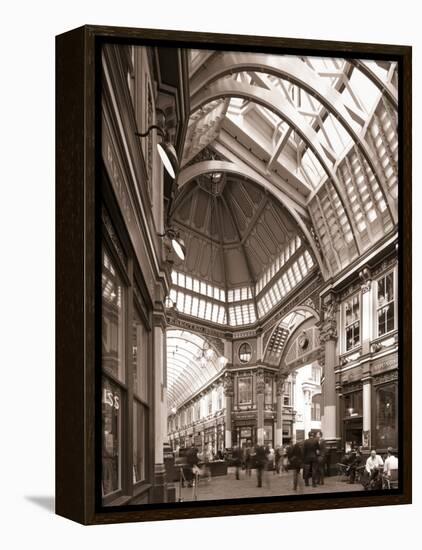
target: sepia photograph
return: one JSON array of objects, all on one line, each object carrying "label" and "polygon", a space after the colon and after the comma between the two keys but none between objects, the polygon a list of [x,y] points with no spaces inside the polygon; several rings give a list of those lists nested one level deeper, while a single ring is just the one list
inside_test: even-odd
[{"label": "sepia photograph", "polygon": [[402,441],[400,375],[401,317],[400,202],[400,70],[396,58],[313,55],[303,52],[283,54],[256,48],[185,48],[168,45],[139,45],[128,40],[103,42],[99,56],[99,143],[97,206],[100,213],[100,268],[97,274],[100,307],[97,409],[98,500],[101,508],[166,504],[182,507],[187,503],[267,498],[311,498],[325,494],[392,494],[400,490]]}]

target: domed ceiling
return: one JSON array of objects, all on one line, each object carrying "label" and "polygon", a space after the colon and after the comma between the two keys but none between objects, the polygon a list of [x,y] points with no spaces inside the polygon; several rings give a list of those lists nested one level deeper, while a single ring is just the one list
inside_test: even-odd
[{"label": "domed ceiling", "polygon": [[220,173],[200,176],[183,187],[183,195],[179,197],[173,221],[186,243],[187,255],[185,260],[176,262],[175,269],[225,289],[254,285],[281,252],[297,236],[297,229],[287,211],[268,193],[257,184],[235,175]]}]

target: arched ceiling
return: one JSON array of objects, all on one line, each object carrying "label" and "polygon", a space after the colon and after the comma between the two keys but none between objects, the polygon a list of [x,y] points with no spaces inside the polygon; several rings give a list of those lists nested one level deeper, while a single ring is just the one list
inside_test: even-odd
[{"label": "arched ceiling", "polygon": [[[298,235],[299,229],[293,218],[278,200],[255,183],[234,174],[214,172],[210,175],[202,175],[190,181],[184,188],[180,196],[174,213],[173,222],[185,240],[187,252],[185,260],[177,260],[175,265],[176,269],[226,290],[244,286],[253,286],[286,246]],[[212,181],[218,175],[218,182]]]},{"label": "arched ceiling", "polygon": [[168,410],[177,409],[184,401],[188,399],[217,376],[224,366],[219,360],[218,352],[215,352],[214,356],[206,365],[202,366],[199,361],[200,356],[206,340],[198,335],[188,331],[175,329],[170,329],[166,331],[167,353],[167,386]]},{"label": "arched ceiling", "polygon": [[[325,279],[339,272],[397,226],[398,152],[397,119],[397,67],[395,62],[271,55],[254,53],[195,50],[190,53],[191,114],[187,128],[176,207],[184,207],[179,198],[188,196],[200,202],[197,180],[203,174],[212,172],[212,166],[220,162],[219,169],[230,174],[247,174],[248,180],[257,183],[282,204],[285,219],[293,219],[310,247]],[[237,231],[227,222],[223,232],[223,249],[225,236]],[[217,207],[222,217],[227,210],[220,198]],[[257,272],[252,260],[249,271],[251,281]],[[230,175],[230,189],[236,187],[235,179]],[[240,244],[243,232],[237,230]],[[241,270],[245,279],[247,270]]]}]

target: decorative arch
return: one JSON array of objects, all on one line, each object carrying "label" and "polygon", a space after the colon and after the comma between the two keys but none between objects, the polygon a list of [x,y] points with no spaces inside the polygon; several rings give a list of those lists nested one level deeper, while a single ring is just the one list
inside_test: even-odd
[{"label": "decorative arch", "polygon": [[278,322],[277,322],[273,328],[265,346],[263,355],[265,363],[269,363],[275,366],[279,366],[283,354],[286,346],[292,334],[305,322],[309,319],[314,318],[315,322],[319,321],[319,315],[310,305],[301,305],[296,307],[295,307]]},{"label": "decorative arch", "polygon": [[[167,355],[167,387],[168,405],[169,409],[175,407],[176,409],[185,401],[207,384],[221,372],[224,367],[218,360],[218,352],[210,341],[192,332],[181,329],[168,329],[166,333]],[[206,342],[214,352],[214,358],[210,359],[207,365],[203,366],[199,364],[199,356]]]}]

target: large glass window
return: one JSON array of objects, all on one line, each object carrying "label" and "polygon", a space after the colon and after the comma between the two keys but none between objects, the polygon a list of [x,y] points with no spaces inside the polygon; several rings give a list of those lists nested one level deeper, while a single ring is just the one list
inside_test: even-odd
[{"label": "large glass window", "polygon": [[394,285],[394,272],[391,272],[377,281],[377,317],[378,335],[381,336],[395,329],[395,311],[394,313],[395,306],[394,302],[395,298]]},{"label": "large glass window", "polygon": [[357,390],[359,391],[355,391],[348,393],[343,394],[343,416],[347,418],[359,416],[362,416],[363,407],[362,398],[362,390]]},{"label": "large glass window", "polygon": [[121,279],[118,274],[116,269],[106,251],[103,251],[102,292],[102,360],[103,370],[107,372],[122,382],[125,380],[124,320],[125,310],[125,290]]},{"label": "large glass window", "polygon": [[265,383],[264,400],[264,404],[267,406],[271,406],[273,403],[273,382],[271,377],[265,377]]},{"label": "large glass window", "polygon": [[273,425],[268,424],[264,424],[264,445],[267,446],[272,446],[273,444]]},{"label": "large glass window", "polygon": [[397,399],[396,395],[397,389],[397,385],[394,383],[377,387],[376,394],[376,447],[384,449],[390,446],[396,448],[397,446]]},{"label": "large glass window", "polygon": [[133,408],[133,482],[135,483],[146,480],[146,456],[147,426],[146,422],[147,418],[146,409],[141,403],[134,401]]},{"label": "large glass window", "polygon": [[110,254],[103,248],[102,287],[102,367],[103,373],[102,390],[102,493],[104,498],[122,489],[122,443],[123,403],[125,388],[123,384],[126,378],[125,371],[125,326],[124,322],[126,313],[126,289]]},{"label": "large glass window", "polygon": [[290,381],[286,381],[284,385],[284,389],[283,402],[284,406],[291,406],[292,404],[292,384]]},{"label": "large glass window", "polygon": [[240,377],[238,380],[238,400],[239,404],[251,403],[252,399],[252,379],[249,375],[248,377]]},{"label": "large glass window", "polygon": [[346,301],[344,305],[345,319],[345,329],[346,351],[348,351],[352,349],[360,344],[360,296],[361,295],[357,294]]},{"label": "large glass window", "polygon": [[311,420],[314,421],[320,421],[321,419],[321,394],[316,394],[318,395],[313,396],[312,400],[311,413]]},{"label": "large glass window", "polygon": [[104,376],[102,384],[102,487],[103,497],[121,489],[121,467],[122,425],[122,396],[120,388]]}]

